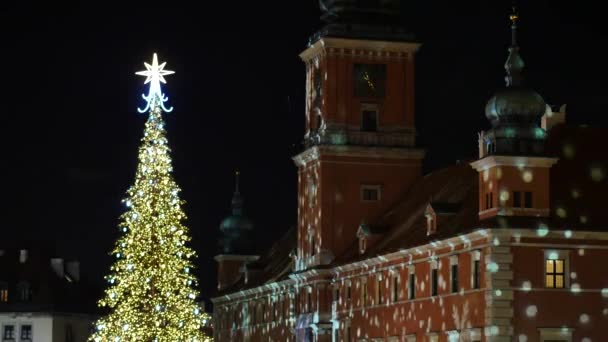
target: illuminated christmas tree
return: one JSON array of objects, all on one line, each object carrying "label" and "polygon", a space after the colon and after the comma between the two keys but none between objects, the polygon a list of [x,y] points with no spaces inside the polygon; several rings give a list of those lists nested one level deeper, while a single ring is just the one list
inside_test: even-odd
[{"label": "illuminated christmas tree", "polygon": [[136,173],[135,184],[127,191],[128,197],[123,201],[128,209],[121,217],[119,228],[121,234],[112,253],[115,260],[106,279],[109,285],[98,305],[109,308],[110,313],[96,322],[96,330],[90,339],[96,341],[155,341],[159,342],[192,341],[211,341],[202,332],[202,327],[211,318],[203,312],[195,300],[199,294],[194,288],[198,284],[192,273],[192,260],[195,256],[195,252],[186,245],[189,240],[188,229],[182,223],[186,217],[181,208],[182,202],[179,198],[179,189],[172,176],[172,169],[162,115],[163,111],[168,113],[173,109],[164,107],[167,98],[161,91],[160,82],[166,83],[163,76],[174,73],[164,69],[166,62],[159,65],[155,53],[152,64],[145,63],[147,70],[136,74],[147,77],[145,83],[150,83],[149,94],[142,96],[148,103],[140,112],[150,112],[139,151],[139,163]]}]

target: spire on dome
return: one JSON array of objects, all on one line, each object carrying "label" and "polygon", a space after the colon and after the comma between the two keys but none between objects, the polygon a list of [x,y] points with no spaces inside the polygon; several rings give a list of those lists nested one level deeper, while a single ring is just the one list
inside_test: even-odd
[{"label": "spire on dome", "polygon": [[507,87],[517,86],[521,86],[523,81],[522,74],[525,64],[519,53],[519,47],[517,44],[517,21],[520,19],[515,6],[512,7],[512,12],[509,17],[511,21],[511,45],[509,48],[509,55],[504,66],[507,74],[505,78]]},{"label": "spire on dome", "polygon": [[239,189],[239,181],[240,173],[237,169],[235,172],[235,189],[232,200],[232,211],[233,215],[241,215],[242,213],[243,202]]}]

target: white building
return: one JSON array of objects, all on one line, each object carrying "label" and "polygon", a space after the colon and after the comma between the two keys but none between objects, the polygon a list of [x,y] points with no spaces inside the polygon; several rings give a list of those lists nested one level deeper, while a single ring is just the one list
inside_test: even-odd
[{"label": "white building", "polygon": [[80,281],[79,261],[66,262],[61,258],[50,257],[52,254],[37,250],[17,249],[19,250],[0,249],[0,342],[82,342],[87,341],[95,317],[90,311],[95,308],[89,288]]}]

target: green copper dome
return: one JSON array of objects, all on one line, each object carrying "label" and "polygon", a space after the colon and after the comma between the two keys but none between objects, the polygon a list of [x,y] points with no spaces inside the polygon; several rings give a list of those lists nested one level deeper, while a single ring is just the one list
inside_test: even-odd
[{"label": "green copper dome", "polygon": [[520,87],[507,87],[494,95],[488,102],[485,109],[486,115],[494,127],[503,126],[527,126],[536,125],[541,116],[545,113],[546,108],[546,104],[544,100],[538,93],[531,89]]}]

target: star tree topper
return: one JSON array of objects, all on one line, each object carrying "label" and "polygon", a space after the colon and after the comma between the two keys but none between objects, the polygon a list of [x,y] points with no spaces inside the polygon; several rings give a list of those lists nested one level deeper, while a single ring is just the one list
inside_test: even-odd
[{"label": "star tree topper", "polygon": [[148,95],[142,94],[143,99],[147,101],[147,106],[143,109],[137,109],[141,114],[149,110],[154,110],[158,105],[164,112],[171,112],[174,107],[166,108],[164,104],[168,99],[162,92],[160,82],[167,84],[164,76],[174,74],[174,71],[164,70],[166,63],[165,61],[159,65],[157,55],[155,52],[153,56],[152,64],[144,63],[147,70],[136,72],[137,75],[144,76],[146,77],[144,84],[150,83]]}]

